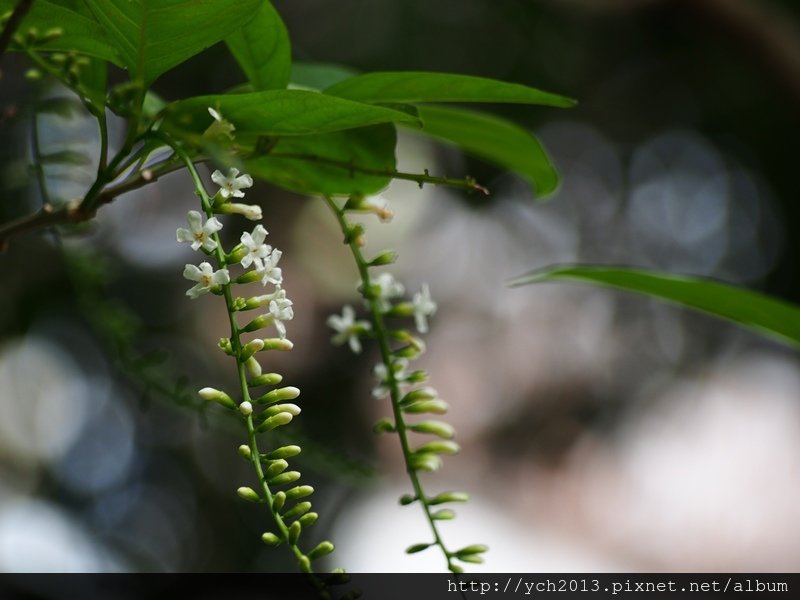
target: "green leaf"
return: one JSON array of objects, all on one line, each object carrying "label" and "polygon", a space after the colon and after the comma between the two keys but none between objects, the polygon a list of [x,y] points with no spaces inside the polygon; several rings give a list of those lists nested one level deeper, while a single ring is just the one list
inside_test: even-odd
[{"label": "green leaf", "polygon": [[251,133],[261,135],[307,135],[333,132],[383,123],[398,122],[410,124],[419,123],[415,117],[402,111],[345,100],[313,92],[298,90],[271,90],[249,93],[196,97],[174,103],[165,110],[166,126],[175,129],[199,133],[203,132],[212,122],[207,109],[211,107],[219,111],[223,117],[235,125],[237,137],[240,133]]},{"label": "green leaf", "polygon": [[301,193],[328,194],[374,194],[387,186],[391,180],[391,174],[395,169],[395,157],[396,131],[391,125],[378,125],[369,127],[313,136],[297,136],[281,138],[268,154],[246,162],[247,173],[289,190]]},{"label": "green leaf", "polygon": [[122,64],[130,70],[132,79],[141,80],[146,87],[161,74],[221,40],[246,23],[261,4],[263,0],[209,0],[201,2],[193,0],[105,0],[101,2],[86,0],[86,4],[90,8],[96,19],[105,29],[109,38],[116,43]]},{"label": "green leaf", "polygon": [[512,280],[509,285],[518,286],[540,282],[562,280],[574,280],[607,286],[648,295],[710,314],[728,320],[766,335],[800,346],[800,307],[760,293],[702,278],[677,276],[632,268],[568,265],[562,265],[536,271]]},{"label": "green leaf", "polygon": [[375,72],[356,76],[328,87],[324,93],[363,102],[378,103],[490,102],[497,103],[516,103],[565,107],[573,106],[575,101],[562,96],[542,91],[528,86],[479,77],[463,75],[428,72]]},{"label": "green leaf", "polygon": [[[91,15],[81,0],[34,0],[30,10],[20,25],[19,31],[23,33],[34,27],[42,34],[56,28],[63,30],[61,35],[49,41],[35,45],[39,49],[53,51],[73,51],[113,62],[118,65],[122,65],[121,59],[113,43],[101,25]],[[0,15],[12,9],[18,4],[17,0],[0,0]]]},{"label": "green leaf", "polygon": [[270,2],[265,1],[257,11],[254,17],[244,26],[227,37],[225,41],[243,71],[255,90],[284,89],[288,85],[291,68],[291,48],[287,30],[279,15]]},{"label": "green leaf", "polygon": [[293,62],[291,69],[291,75],[290,80],[293,85],[300,87],[316,90],[322,90],[339,82],[357,75],[357,71],[345,66],[334,64]]},{"label": "green leaf", "polygon": [[510,121],[483,113],[461,109],[432,106],[420,106],[417,111],[423,123],[422,133],[456,145],[471,154],[484,159],[494,164],[522,175],[533,187],[539,196],[543,196],[554,191],[558,184],[558,176],[543,148],[535,136]]}]

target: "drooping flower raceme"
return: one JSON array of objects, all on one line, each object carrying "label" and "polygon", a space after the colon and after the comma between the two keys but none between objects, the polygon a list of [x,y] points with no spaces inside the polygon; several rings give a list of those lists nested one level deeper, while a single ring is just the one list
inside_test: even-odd
[{"label": "drooping flower raceme", "polygon": [[342,310],[342,315],[331,315],[327,320],[327,325],[338,333],[332,338],[333,343],[337,345],[341,345],[347,342],[351,350],[355,353],[360,353],[362,349],[360,339],[361,334],[371,329],[371,324],[364,320],[356,321],[354,309],[349,305],[345,305]]},{"label": "drooping flower raceme", "polygon": [[416,327],[419,333],[427,333],[428,327],[427,318],[436,313],[437,305],[431,298],[428,283],[423,283],[420,291],[415,294],[412,299]]},{"label": "drooping flower raceme", "polygon": [[197,284],[185,292],[190,298],[194,299],[210,291],[216,285],[224,285],[230,283],[230,276],[227,269],[221,269],[214,271],[212,266],[207,262],[202,262],[199,267],[192,264],[186,264],[183,276],[187,279],[198,282]]},{"label": "drooping flower raceme", "polygon": [[197,211],[192,210],[187,213],[187,221],[190,229],[182,228],[177,229],[176,236],[178,242],[190,242],[193,250],[197,250],[201,247],[207,252],[211,252],[216,249],[217,243],[213,238],[213,234],[222,229],[222,224],[214,217],[208,219],[204,225],[202,221],[202,215]]},{"label": "drooping flower raceme", "polygon": [[246,194],[240,190],[253,187],[253,180],[251,176],[246,174],[240,176],[238,168],[230,168],[225,176],[221,171],[217,170],[213,172],[211,177],[213,182],[220,186],[219,192],[223,199],[227,199],[232,197],[241,198]]}]

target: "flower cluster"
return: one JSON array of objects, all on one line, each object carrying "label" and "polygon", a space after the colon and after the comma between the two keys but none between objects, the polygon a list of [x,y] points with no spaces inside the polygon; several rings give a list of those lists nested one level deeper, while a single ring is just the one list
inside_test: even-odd
[{"label": "flower cluster", "polygon": [[[332,340],[335,345],[347,344],[354,353],[362,351],[362,339],[376,338],[381,354],[381,360],[372,371],[378,381],[372,395],[379,399],[389,397],[393,407],[394,421],[385,417],[375,424],[376,432],[396,433],[400,437],[407,468],[415,493],[401,497],[401,504],[406,505],[418,502],[422,507],[431,526],[434,542],[413,544],[406,552],[415,553],[437,545],[441,549],[450,571],[459,572],[463,569],[456,561],[471,563],[482,562],[481,554],[488,549],[479,543],[453,551],[446,549],[435,522],[455,518],[455,513],[448,508],[432,508],[441,504],[466,501],[469,497],[461,492],[444,492],[434,496],[424,495],[419,473],[439,470],[443,456],[459,452],[459,446],[453,440],[455,430],[446,422],[431,418],[416,419],[423,415],[444,415],[449,407],[434,388],[423,385],[428,377],[424,370],[410,370],[410,362],[425,351],[425,344],[418,334],[428,333],[428,319],[436,313],[437,307],[426,284],[408,300],[402,299],[407,289],[389,272],[383,271],[371,276],[371,269],[393,263],[396,258],[395,252],[387,251],[370,260],[365,260],[361,249],[364,244],[364,226],[350,224],[347,219],[347,212],[373,212],[384,222],[392,212],[384,199],[374,200],[361,197],[351,197],[341,206],[327,197],[329,207],[334,211],[362,276],[358,287],[370,315],[370,320],[358,320],[354,308],[345,304],[341,315],[331,315],[326,322],[335,332]],[[413,447],[408,431],[433,436],[433,440]],[[399,319],[413,319],[417,333],[393,324]]]}]

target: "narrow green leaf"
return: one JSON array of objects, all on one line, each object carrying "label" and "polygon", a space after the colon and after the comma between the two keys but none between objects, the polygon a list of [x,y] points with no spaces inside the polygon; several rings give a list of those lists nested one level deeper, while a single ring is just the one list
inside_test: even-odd
[{"label": "narrow green leaf", "polygon": [[196,97],[174,103],[165,110],[166,126],[176,130],[199,134],[206,130],[212,121],[207,108],[212,107],[221,113],[224,118],[235,125],[237,138],[241,133],[280,136],[321,134],[363,127],[383,123],[402,123],[413,125],[420,123],[415,117],[405,112],[342,99],[302,90],[270,90],[266,91],[228,95],[216,95]]},{"label": "narrow green leaf", "polygon": [[562,96],[546,92],[528,86],[479,77],[444,73],[410,72],[376,72],[359,75],[335,84],[324,90],[326,94],[372,103],[419,103],[464,102],[518,103],[564,107],[574,106],[575,101]]},{"label": "narrow green leaf", "polygon": [[313,136],[298,136],[281,138],[267,155],[246,161],[247,173],[289,190],[301,193],[342,194],[374,194],[387,186],[395,169],[395,155],[396,133],[392,125],[379,125],[370,127]]},{"label": "narrow green leaf", "polygon": [[280,16],[269,1],[264,1],[255,15],[249,22],[226,38],[226,43],[255,90],[285,89],[288,83],[291,70],[291,48],[288,33]]},{"label": "narrow green leaf", "polygon": [[192,0],[105,0],[101,2],[85,0],[97,20],[104,28],[109,39],[115,42],[123,65],[130,70],[132,79],[141,79],[146,86],[163,73],[226,37],[249,20],[263,0],[214,0],[199,2]]},{"label": "narrow green leaf", "polygon": [[458,146],[468,153],[521,175],[532,185],[538,195],[543,196],[554,191],[558,184],[558,176],[542,146],[534,135],[508,120],[475,111],[447,107],[421,106],[418,113],[423,123],[422,133]]},{"label": "narrow green leaf", "polygon": [[511,287],[547,281],[572,280],[608,286],[648,295],[728,320],[766,335],[800,347],[800,307],[770,296],[703,278],[678,276],[633,268],[571,265],[562,265],[532,272],[510,281]]}]

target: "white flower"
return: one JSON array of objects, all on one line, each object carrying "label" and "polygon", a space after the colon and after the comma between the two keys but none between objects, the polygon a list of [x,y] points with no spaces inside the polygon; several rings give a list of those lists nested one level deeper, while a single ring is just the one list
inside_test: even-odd
[{"label": "white flower", "polygon": [[248,252],[240,261],[241,267],[248,268],[252,263],[257,270],[264,270],[264,259],[268,257],[272,251],[272,247],[264,243],[265,238],[268,233],[263,226],[259,224],[254,229],[252,234],[244,232],[241,237],[241,243],[247,248]]},{"label": "white flower", "polygon": [[262,211],[260,206],[256,205],[249,205],[238,203],[227,202],[215,208],[217,211],[223,214],[239,214],[252,221],[257,221],[262,219]]},{"label": "white flower", "polygon": [[437,309],[437,305],[431,298],[428,285],[427,283],[423,283],[420,291],[413,296],[412,302],[414,309],[414,314],[416,327],[419,333],[426,333],[428,329],[427,317],[433,316]]},{"label": "white flower", "polygon": [[230,277],[227,269],[222,269],[214,271],[211,265],[207,262],[202,262],[199,267],[191,264],[186,264],[183,276],[187,279],[198,282],[195,286],[189,289],[186,293],[190,298],[194,299],[205,293],[209,292],[213,286],[226,284],[230,282]]},{"label": "white flower", "polygon": [[347,342],[354,353],[360,353],[361,349],[360,334],[370,330],[371,326],[369,322],[363,320],[359,321],[355,321],[355,310],[349,305],[345,305],[342,310],[342,315],[331,315],[327,320],[327,325],[338,333],[332,338],[332,342],[337,345],[341,345]]},{"label": "white flower", "polygon": [[381,222],[388,222],[392,220],[394,214],[390,207],[387,199],[381,195],[376,195],[365,198],[362,203],[364,209],[377,215]]},{"label": "white flower", "polygon": [[286,333],[286,329],[283,321],[289,320],[293,319],[292,301],[287,298],[284,290],[280,290],[276,297],[269,303],[269,315],[273,321],[281,339],[285,338]]},{"label": "white flower", "polygon": [[219,192],[225,200],[231,197],[242,198],[245,194],[240,190],[254,186],[252,176],[246,174],[239,176],[239,170],[235,168],[230,168],[227,175],[223,175],[222,171],[215,170],[211,177],[213,182],[220,186]]},{"label": "white flower", "polygon": [[266,286],[269,282],[278,286],[282,284],[282,270],[276,266],[282,255],[281,251],[277,249],[273,249],[270,254],[263,259],[261,268],[257,268],[257,272],[261,277],[262,285]]},{"label": "white flower", "polygon": [[372,286],[377,288],[378,299],[378,303],[382,311],[390,310],[391,306],[390,299],[402,296],[405,290],[404,286],[394,278],[392,274],[388,272],[383,272],[376,277],[372,282]]},{"label": "white flower", "polygon": [[208,219],[204,225],[202,222],[202,215],[197,211],[189,211],[187,214],[187,221],[190,228],[178,228],[176,232],[177,242],[191,242],[192,249],[196,250],[201,247],[208,252],[212,252],[217,246],[217,242],[213,239],[212,234],[220,230],[224,226],[214,217]]},{"label": "white flower", "polygon": [[222,135],[226,136],[232,140],[234,139],[233,132],[236,129],[234,125],[222,117],[220,113],[209,106],[208,111],[214,120],[214,122],[204,131],[203,136],[209,138],[216,138]]},{"label": "white flower", "polygon": [[[388,370],[384,363],[377,363],[373,369],[373,375],[380,381],[380,385],[376,386],[372,391],[373,397],[380,399],[390,394],[390,390],[388,376]],[[394,373],[395,381],[400,382],[406,378],[406,374],[405,370],[409,364],[406,359],[396,359],[392,364],[392,369]]]}]

